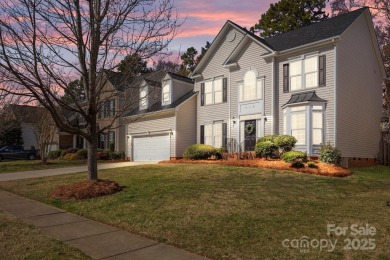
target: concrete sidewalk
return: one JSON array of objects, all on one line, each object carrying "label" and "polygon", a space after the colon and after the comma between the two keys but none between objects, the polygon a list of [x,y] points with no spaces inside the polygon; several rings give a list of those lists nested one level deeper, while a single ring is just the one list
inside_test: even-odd
[{"label": "concrete sidewalk", "polygon": [[155,259],[164,260],[198,260],[206,258],[188,252],[184,250],[180,249],[121,230],[114,227],[84,218],[74,214],[69,213],[57,208],[4,191],[0,189],[0,210],[3,210],[33,225],[47,235],[79,249],[94,259],[126,259],[149,260]]},{"label": "concrete sidewalk", "polygon": [[[82,166],[71,167],[52,169],[42,170],[26,171],[20,172],[6,173],[0,174],[0,181],[7,181],[34,178],[52,176],[74,173],[85,172],[87,171],[87,166],[86,165]],[[98,170],[110,169],[123,167],[134,166],[144,165],[151,164],[157,164],[157,162],[119,162],[117,163],[108,163],[98,164]]]}]

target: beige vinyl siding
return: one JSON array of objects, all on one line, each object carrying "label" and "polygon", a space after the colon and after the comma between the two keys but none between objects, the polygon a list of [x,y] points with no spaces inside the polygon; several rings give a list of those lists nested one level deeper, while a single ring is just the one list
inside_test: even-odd
[{"label": "beige vinyl siding", "polygon": [[[131,137],[132,138],[135,136],[145,136],[159,134],[163,133],[168,133],[170,129],[174,131],[175,127],[175,111],[174,110],[170,111],[164,111],[151,115],[146,115],[133,122],[128,124],[128,133],[129,137],[127,151],[127,155],[131,157],[132,151],[131,143],[132,143]],[[175,139],[176,137],[174,132],[170,137],[170,150],[171,148],[170,156],[173,157],[175,156]]]},{"label": "beige vinyl siding", "polygon": [[338,70],[337,77],[337,127],[336,131],[337,139],[337,145],[341,150],[343,157],[376,158],[378,151],[378,146],[380,138],[380,120],[382,108],[382,79],[380,70],[373,46],[373,40],[370,36],[369,30],[365,15],[363,14],[341,35],[341,40],[337,46],[337,66]]},{"label": "beige vinyl siding", "polygon": [[173,92],[172,93],[172,102],[176,101],[176,100],[184,95],[190,91],[193,90],[194,86],[193,84],[188,83],[181,81],[173,79],[172,80],[172,88],[171,88]]},{"label": "beige vinyl siding", "polygon": [[[250,69],[257,71],[259,77],[265,76],[265,80],[264,91],[263,95],[265,103],[265,115],[269,118],[265,124],[265,136],[271,133],[272,124],[271,113],[272,97],[271,84],[272,80],[271,76],[272,72],[272,65],[270,60],[266,60],[260,57],[264,54],[269,52],[261,46],[255,42],[251,41],[241,50],[237,58],[237,61],[239,69],[232,70],[231,73],[231,97],[230,97],[232,117],[238,118],[239,94],[238,81],[242,81],[246,72]],[[233,129],[232,127],[232,137],[238,138],[238,132],[239,124],[237,123]]]},{"label": "beige vinyl siding", "polygon": [[176,157],[182,157],[184,152],[187,147],[191,145],[196,143],[196,107],[197,95],[195,95],[180,105],[176,110],[176,132],[175,130],[176,138]]},{"label": "beige vinyl siding", "polygon": [[[229,70],[222,67],[224,63],[240,42],[243,38],[243,34],[239,31],[235,29],[231,29],[235,31],[236,35],[234,40],[230,42],[225,40],[225,38],[220,42],[216,49],[215,53],[209,58],[208,62],[203,69],[201,73],[203,78],[196,80],[195,90],[200,92],[200,88],[201,82],[217,77],[223,76],[228,78],[228,89],[230,85],[229,78]],[[229,102],[230,98],[228,93],[228,102],[219,104],[200,106],[201,99],[199,94],[197,101],[198,114],[197,117],[197,142],[200,143],[200,125],[202,125],[216,121],[222,120],[227,123],[229,122]],[[230,135],[230,129],[228,126],[228,138]]]},{"label": "beige vinyl siding", "polygon": [[[283,134],[283,111],[281,107],[288,102],[292,94],[310,91],[316,91],[317,96],[327,101],[325,116],[325,127],[324,129],[325,141],[334,144],[334,134],[335,124],[334,126],[335,112],[334,87],[335,64],[334,47],[335,46],[331,45],[327,47],[309,49],[291,54],[287,56],[277,58],[276,63],[278,76],[275,83],[278,85],[278,95],[279,97],[276,101],[275,108],[277,108],[279,127],[278,134]],[[283,93],[283,64],[289,63],[292,60],[306,54],[311,54],[326,55],[326,85],[321,87],[307,89],[307,90],[296,91],[287,93]]]}]

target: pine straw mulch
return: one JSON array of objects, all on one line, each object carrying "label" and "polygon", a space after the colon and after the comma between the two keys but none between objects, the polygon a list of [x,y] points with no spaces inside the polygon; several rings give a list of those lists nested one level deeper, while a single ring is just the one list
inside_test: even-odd
[{"label": "pine straw mulch", "polygon": [[78,200],[94,198],[107,195],[113,194],[118,192],[122,190],[122,188],[117,182],[103,179],[96,180],[87,180],[75,183],[64,185],[59,186],[55,188],[53,192],[51,193],[51,197],[58,199],[67,200]]},{"label": "pine straw mulch", "polygon": [[164,161],[160,163],[186,163],[199,164],[197,163],[206,164],[215,164],[232,166],[247,167],[259,167],[283,170],[293,171],[303,173],[307,173],[317,175],[329,176],[336,177],[344,177],[349,176],[353,173],[348,169],[335,165],[323,163],[318,161],[313,161],[317,164],[317,168],[308,168],[306,164],[304,168],[295,168],[290,166],[292,165],[281,160],[275,159],[270,159],[266,160],[264,159],[244,160],[190,160],[182,159],[180,160]]}]

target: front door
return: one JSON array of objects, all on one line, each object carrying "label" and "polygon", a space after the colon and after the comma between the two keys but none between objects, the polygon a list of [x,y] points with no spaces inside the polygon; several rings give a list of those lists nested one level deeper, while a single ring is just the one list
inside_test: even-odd
[{"label": "front door", "polygon": [[244,128],[245,134],[244,132],[245,142],[244,141],[245,148],[244,146],[245,151],[253,151],[255,150],[256,138],[256,120],[246,120],[244,126],[245,126]]}]

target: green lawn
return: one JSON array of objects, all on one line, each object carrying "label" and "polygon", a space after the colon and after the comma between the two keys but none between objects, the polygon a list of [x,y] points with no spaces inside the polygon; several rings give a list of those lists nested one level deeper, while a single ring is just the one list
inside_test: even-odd
[{"label": "green lawn", "polygon": [[[106,197],[82,201],[62,201],[50,199],[48,196],[55,186],[85,179],[85,174],[67,175],[52,177],[0,183],[1,188],[41,201],[89,218],[116,226],[130,231],[216,259],[293,259],[300,258],[316,259],[320,258],[335,259],[366,259],[371,258],[390,259],[390,207],[385,204],[390,198],[390,167],[378,167],[355,169],[352,177],[334,178],[267,169],[232,167],[217,165],[169,164],[123,168],[101,171],[100,178],[108,178],[118,182],[125,187],[122,192]],[[368,224],[377,229],[375,236],[357,236],[357,243],[364,243],[364,239],[375,239],[376,250],[344,250],[345,239],[354,239],[350,232],[345,236],[327,235],[327,223],[343,227],[349,227],[354,224],[361,226]],[[311,240],[315,239],[331,239],[333,244],[337,238],[337,248],[332,252],[321,251],[317,248],[311,248],[309,252],[302,252],[298,249],[285,247],[281,244],[286,240],[299,239],[305,235]]]},{"label": "green lawn", "polygon": [[4,212],[0,211],[0,259],[91,259],[80,251],[69,246],[59,241],[50,238],[44,235],[32,226],[21,221]]},{"label": "green lawn", "polygon": [[14,160],[10,161],[1,161],[0,164],[0,174],[3,173],[18,172],[23,171],[40,170],[58,168],[70,167],[75,166],[86,165],[86,160],[77,160],[73,161],[61,160],[48,160],[49,164],[42,165],[40,160]]}]

